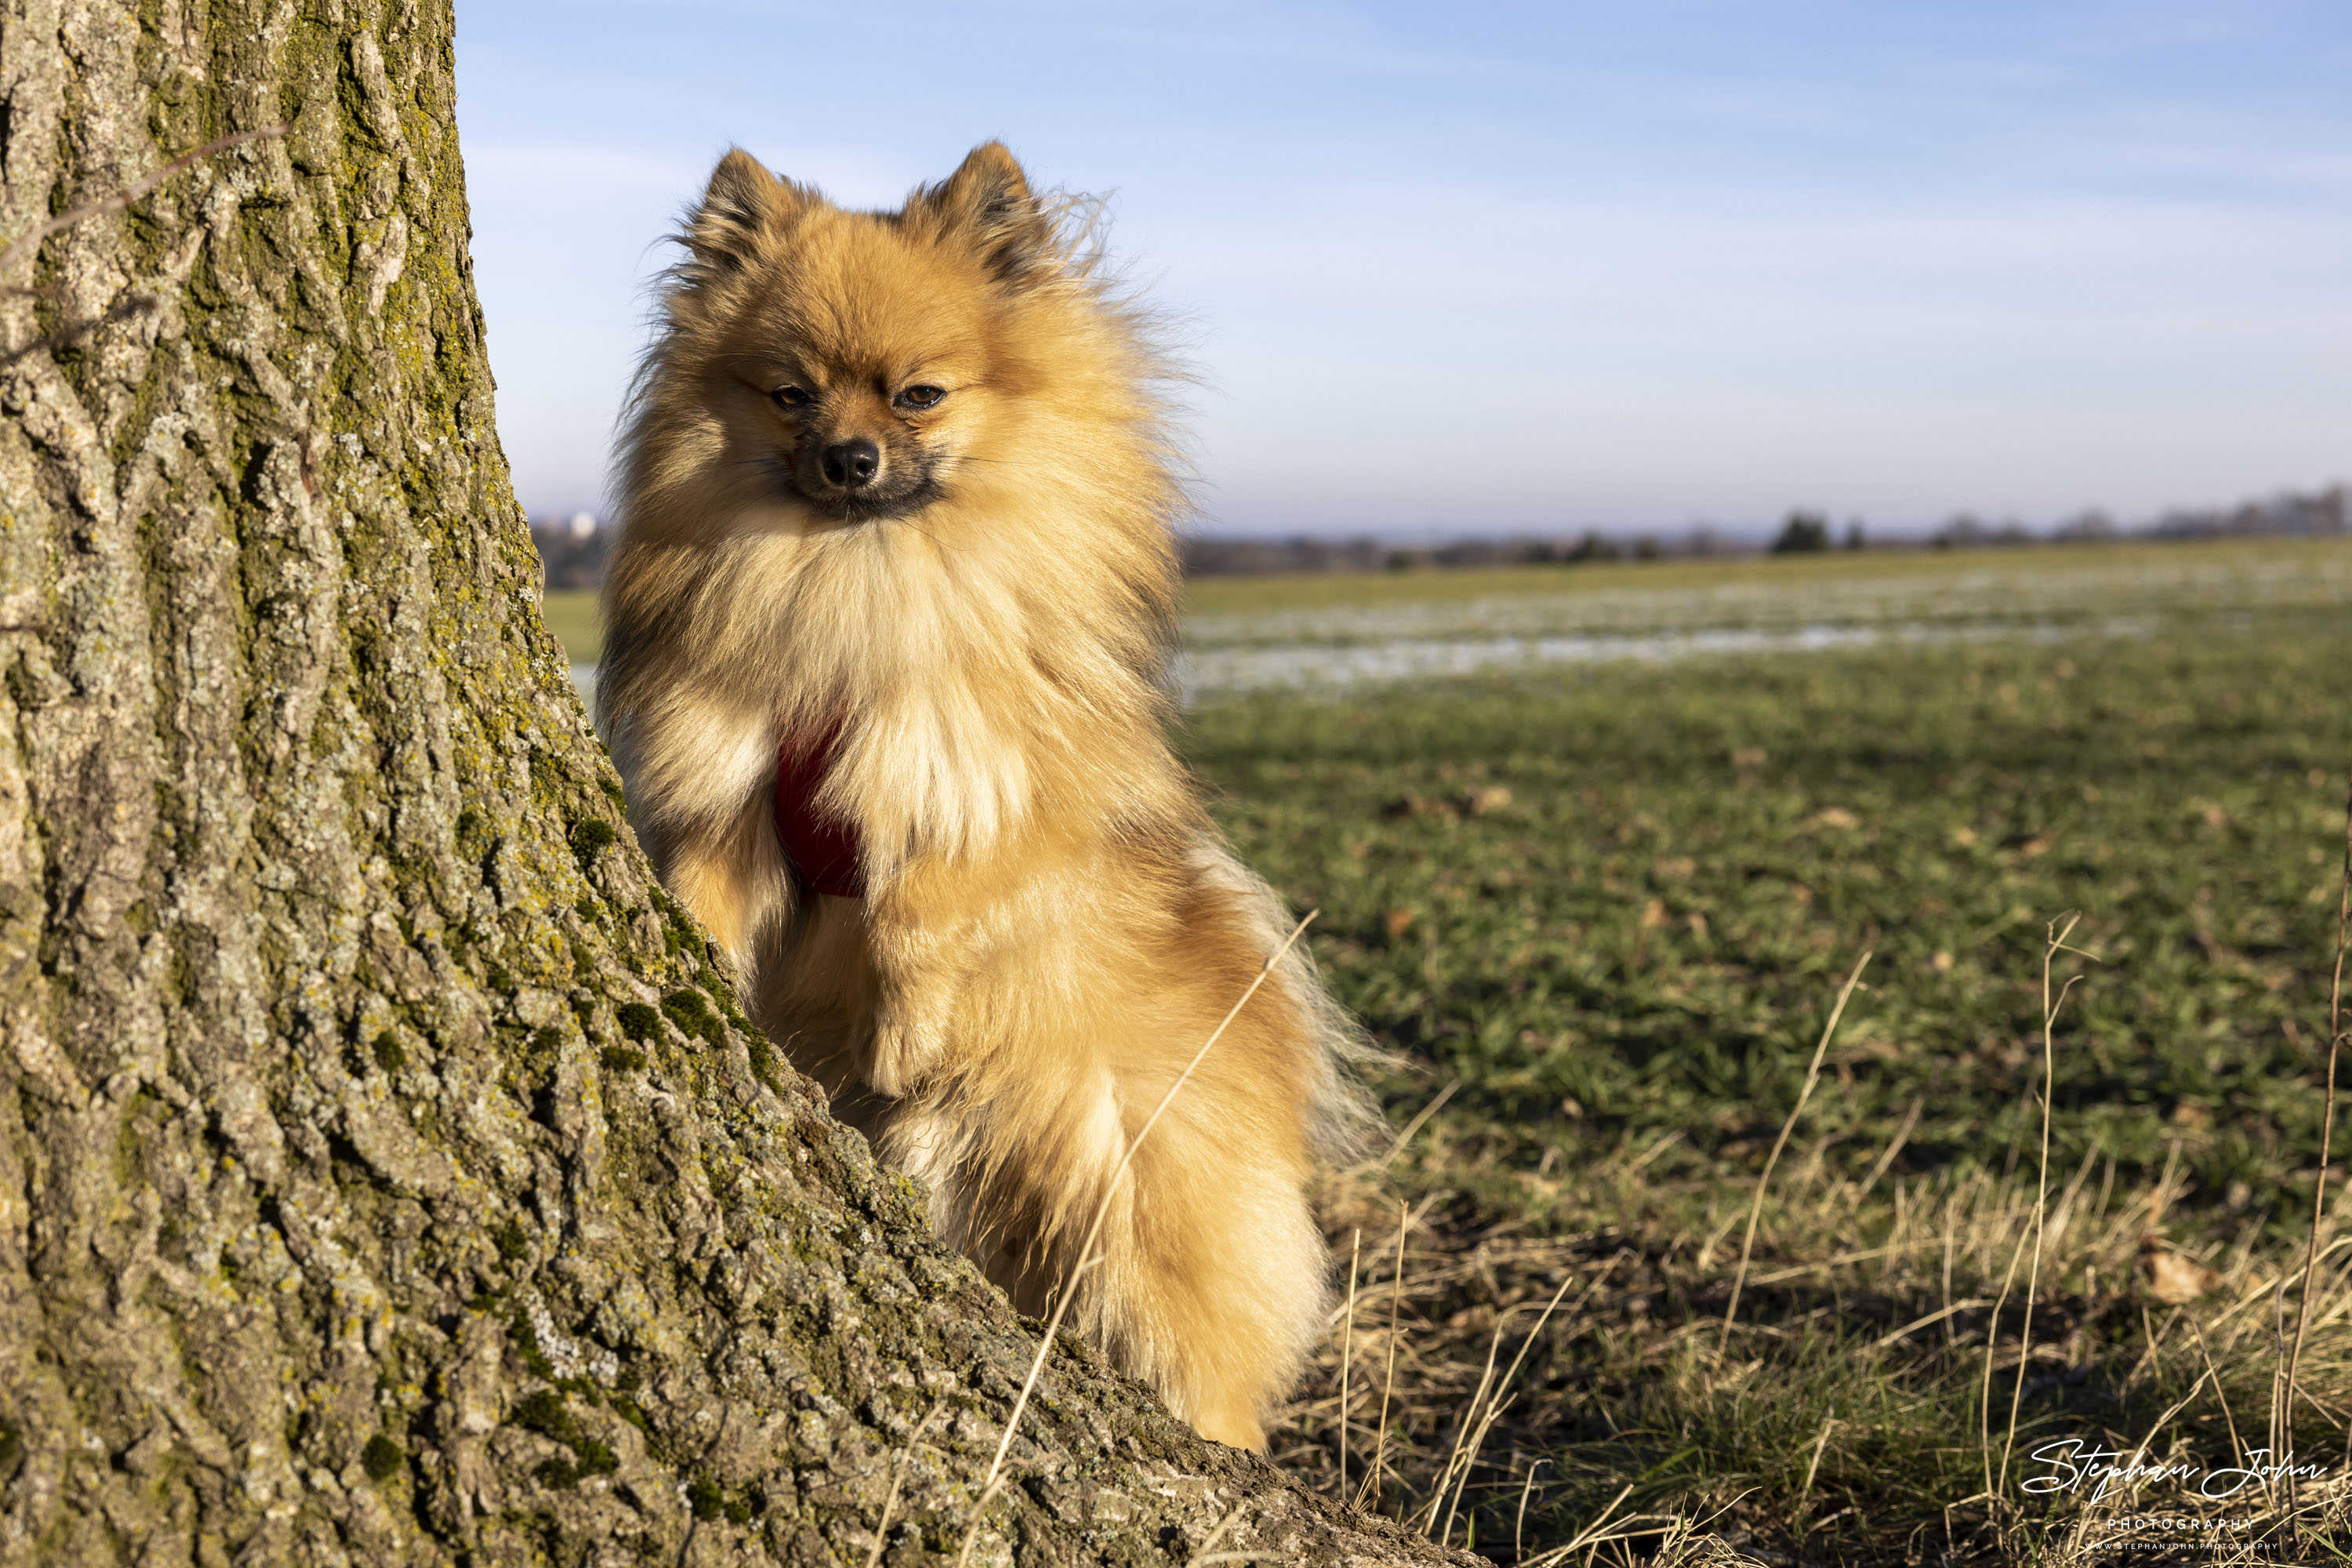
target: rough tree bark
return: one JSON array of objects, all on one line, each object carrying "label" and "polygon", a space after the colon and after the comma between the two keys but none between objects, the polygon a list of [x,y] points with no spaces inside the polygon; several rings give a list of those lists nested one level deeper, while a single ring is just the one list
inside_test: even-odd
[{"label": "rough tree bark", "polygon": [[[495,434],[456,133],[448,6],[359,0],[5,0],[0,16],[0,238],[14,238],[221,135],[289,122],[287,133],[210,155],[134,205],[68,226],[0,277],[0,1562],[861,1562],[955,1552],[1034,1341],[997,1294],[928,1235],[916,1193],[872,1160],[744,1022],[698,929],[652,882],[536,603],[536,569]],[[1082,1347],[1060,1346],[1013,1449],[1014,1486],[983,1513],[978,1560],[1183,1563],[1231,1515],[1215,1550],[1329,1562],[1469,1561],[1297,1490],[1261,1461],[1198,1441]]]}]

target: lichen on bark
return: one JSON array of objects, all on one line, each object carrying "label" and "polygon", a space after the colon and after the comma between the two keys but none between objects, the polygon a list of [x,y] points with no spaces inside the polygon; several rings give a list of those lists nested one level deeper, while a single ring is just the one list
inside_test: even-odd
[{"label": "lichen on bark", "polygon": [[[893,1489],[886,1562],[954,1552],[1035,1341],[996,1292],[929,1236],[910,1184],[881,1167],[743,1019],[700,931],[656,886],[623,823],[621,794],[536,611],[537,571],[497,440],[467,238],[446,6],[356,0],[5,0],[0,25],[0,239],[128,184],[192,146],[284,121],[287,132],[207,158],[127,211],[68,226],[0,295],[0,1563],[866,1562]],[[1198,1441],[1082,1345],[1062,1344],[1013,1447],[1013,1487],[982,1515],[979,1560],[1181,1563],[1230,1515],[1219,1550],[1367,1562],[1460,1557],[1295,1489],[1261,1461]]]}]

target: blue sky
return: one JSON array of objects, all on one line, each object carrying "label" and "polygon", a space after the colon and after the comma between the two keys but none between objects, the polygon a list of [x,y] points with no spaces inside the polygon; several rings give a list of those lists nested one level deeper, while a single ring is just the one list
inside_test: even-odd
[{"label": "blue sky", "polygon": [[730,142],[850,205],[892,205],[989,136],[1004,138],[1040,184],[1111,195],[1114,252],[1184,324],[1204,524],[1226,531],[1393,533],[1759,527],[1800,504],[1899,531],[1964,510],[2043,522],[2095,505],[2125,517],[2352,478],[2352,8],[2339,0],[1928,5],[1695,0],[1621,5],[1028,5],[458,2],[459,114],[502,433],[524,503],[536,512],[593,504],[667,232]]}]

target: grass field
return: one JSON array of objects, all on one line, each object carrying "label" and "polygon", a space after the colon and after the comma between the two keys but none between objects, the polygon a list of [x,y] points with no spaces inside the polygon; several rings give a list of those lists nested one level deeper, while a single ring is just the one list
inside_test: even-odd
[{"label": "grass field", "polygon": [[541,611],[550,628],[561,641],[575,664],[593,667],[602,647],[595,594],[583,591],[559,591],[544,595]]},{"label": "grass field", "polygon": [[1444,571],[1200,579],[1187,585],[1186,614],[1196,620],[1231,614],[1258,616],[1358,606],[1443,605],[1527,596],[1593,601],[1644,593],[1738,598],[1790,586],[1815,598],[1853,589],[1883,588],[1905,595],[1949,593],[1955,585],[1982,583],[2030,585],[2079,574],[2163,583],[2192,580],[2208,574],[2249,582],[2279,569],[2326,577],[2352,569],[2352,549],[2336,541],[2270,540],[2064,546],[2008,551],[1845,552],[1765,558],[1685,559],[1570,566],[1541,565]]},{"label": "grass field", "polygon": [[[1198,646],[1343,646],[1375,635],[1638,636],[1643,627],[1882,626],[1889,636],[1823,651],[1524,661],[1452,682],[1308,681],[1308,689],[1202,696],[1180,738],[1238,847],[1297,907],[1320,909],[1312,945],[1333,987],[1391,1058],[1375,1075],[1391,1131],[1322,1194],[1328,1226],[1357,1283],[1276,1450],[1295,1472],[1370,1503],[1504,1561],[2004,1562],[2345,1560],[2352,1409],[2352,1203],[2332,1203],[2299,1363],[2293,1449],[2323,1473],[2211,1500],[2178,1477],[2106,1494],[2026,1486],[2063,1473],[2034,1451],[2067,1438],[2213,1468],[2290,1447],[2273,1430],[2315,1191],[2352,740],[2352,548],[2285,543],[1204,583],[1191,604]],[[1807,1071],[1846,975],[1871,960],[1811,1083]],[[2053,923],[2079,912],[2068,944],[2043,982]]]}]

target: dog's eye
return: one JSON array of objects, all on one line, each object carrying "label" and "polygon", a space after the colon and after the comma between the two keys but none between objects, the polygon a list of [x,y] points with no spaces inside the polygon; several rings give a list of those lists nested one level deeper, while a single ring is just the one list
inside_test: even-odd
[{"label": "dog's eye", "polygon": [[796,409],[808,405],[812,400],[809,394],[797,386],[786,385],[776,389],[771,395],[774,402],[783,408]]},{"label": "dog's eye", "polygon": [[936,405],[947,395],[945,389],[931,384],[917,384],[907,388],[900,393],[897,400],[902,406],[918,409],[929,408]]}]

